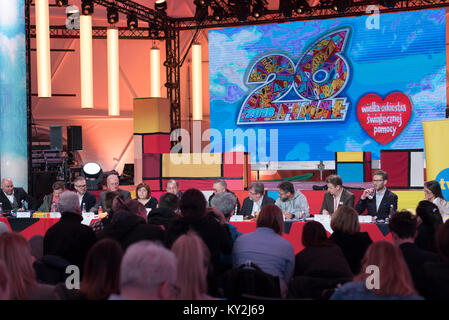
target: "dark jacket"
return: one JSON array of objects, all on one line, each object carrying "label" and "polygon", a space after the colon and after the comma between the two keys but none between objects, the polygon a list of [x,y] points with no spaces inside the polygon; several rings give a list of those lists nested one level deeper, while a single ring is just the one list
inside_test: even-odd
[{"label": "dark jacket", "polygon": [[[97,201],[95,195],[87,191],[86,192],[83,196],[82,200],[82,204],[84,203],[86,207],[86,211],[88,212],[90,211],[92,207],[94,207]],[[82,210],[82,206],[81,204],[81,208]]]},{"label": "dark jacket", "polygon": [[158,200],[154,197],[150,197],[150,199],[146,202],[145,207],[149,209],[151,208],[152,210],[156,209],[158,204]]},{"label": "dark jacket", "polygon": [[[227,189],[226,190],[225,192],[228,192],[234,195],[236,199],[236,208],[235,212],[237,213],[241,211],[241,207],[238,197],[231,191]],[[211,206],[211,202],[213,198],[215,195],[215,193],[214,193],[209,197],[208,202],[209,206]]]},{"label": "dark jacket", "polygon": [[[36,210],[37,205],[34,199],[26,193],[26,191],[22,188],[14,188],[14,189],[13,193],[16,200],[19,208],[21,208],[22,204],[22,201],[26,201],[28,204],[28,209],[31,210]],[[4,212],[9,212],[13,209],[11,203],[4,193],[3,190],[0,190],[0,203],[2,203],[2,208]]]},{"label": "dark jacket", "polygon": [[[335,213],[334,203],[334,199],[332,195],[328,192],[326,192],[323,199],[322,206],[320,210],[321,214],[324,209],[326,210],[331,214]],[[345,189],[344,188],[341,194],[339,202],[343,203],[343,207],[344,206],[354,207],[355,197],[355,195]],[[341,206],[340,203],[339,206]]]},{"label": "dark jacket", "polygon": [[421,249],[437,253],[437,250],[435,240],[436,227],[432,225],[429,225],[422,223],[418,226],[417,231],[417,236],[415,240],[415,244]]},{"label": "dark jacket", "polygon": [[173,211],[169,209],[165,208],[158,208],[151,210],[148,215],[148,224],[160,225],[164,226],[165,230],[167,230],[170,226],[173,220],[177,217]]},{"label": "dark jacket", "polygon": [[366,209],[368,215],[375,216],[379,219],[385,220],[389,216],[391,207],[392,204],[395,211],[397,210],[398,196],[392,192],[388,189],[386,189],[385,193],[379,206],[379,210],[377,212],[376,205],[376,195],[374,195],[373,199],[366,198],[364,201],[360,198],[356,205],[356,211],[361,215]]},{"label": "dark jacket", "polygon": [[415,287],[419,294],[424,296],[423,291],[424,286],[425,288],[425,280],[423,277],[423,273],[422,266],[427,262],[440,262],[438,255],[432,252],[420,249],[416,244],[412,243],[404,243],[399,246],[401,250],[405,260],[409,268]]},{"label": "dark jacket", "polygon": [[340,231],[334,231],[330,237],[330,240],[334,241],[341,249],[350,267],[353,274],[358,274],[361,269],[361,262],[364,256],[367,249],[372,242],[372,240],[367,232],[360,232],[353,234],[344,233]]},{"label": "dark jacket", "polygon": [[164,238],[164,231],[158,226],[147,224],[144,219],[129,212],[121,210],[116,212],[115,212],[113,217],[109,224],[105,226],[103,230],[98,235],[99,239],[106,238],[111,238],[119,242],[124,250],[125,250],[132,244],[142,240],[159,241],[163,244]]},{"label": "dark jacket", "polygon": [[70,264],[77,265],[82,271],[85,259],[89,250],[95,243],[97,239],[94,232],[87,226],[80,223],[83,219],[80,214],[69,212],[63,212],[61,215],[61,219],[54,225],[48,229],[44,237],[44,255],[55,255],[67,260]]},{"label": "dark jacket", "polygon": [[[254,201],[253,201],[249,197],[245,198],[243,202],[241,211],[238,214],[242,215],[247,216],[251,215],[253,209]],[[263,207],[268,204],[274,204],[275,202],[275,200],[265,195],[264,196],[262,200],[262,204],[261,207]]]},{"label": "dark jacket", "polygon": [[[102,206],[104,212],[105,210],[105,206],[104,202],[105,196],[108,191],[107,190],[100,193],[99,199],[97,202],[91,209],[92,212],[97,213],[100,206]],[[131,195],[129,191],[118,189],[117,192],[118,192],[122,195],[125,200],[131,199]]]},{"label": "dark jacket", "polygon": [[[49,212],[51,211],[51,207],[53,198],[53,193],[52,193],[45,195],[43,199],[43,203],[39,206],[38,211],[43,212]],[[57,208],[56,209],[55,207],[56,211],[58,211]]]},{"label": "dark jacket", "polygon": [[422,289],[423,294],[426,299],[445,300],[449,300],[449,261],[437,263],[425,263],[423,266],[423,272],[424,286]]}]

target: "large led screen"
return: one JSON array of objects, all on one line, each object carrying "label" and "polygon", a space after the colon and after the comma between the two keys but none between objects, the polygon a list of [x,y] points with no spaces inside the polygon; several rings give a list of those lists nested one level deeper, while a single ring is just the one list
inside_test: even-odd
[{"label": "large led screen", "polygon": [[[381,149],[397,149],[424,148],[422,120],[444,118],[446,105],[446,58],[445,9],[431,10],[334,19],[209,30],[210,116],[210,128],[218,131],[224,139],[213,141],[211,145],[215,151],[250,150],[249,145],[256,146],[258,152],[252,152],[252,161],[264,161],[270,158],[269,144],[277,132],[277,161],[334,160],[335,152],[346,151],[370,151],[373,159],[379,159]],[[224,141],[228,132],[244,135],[252,129],[255,135],[247,134],[244,143]],[[266,142],[253,141],[260,138],[258,132],[265,132]],[[261,154],[259,148],[266,149]]]}]

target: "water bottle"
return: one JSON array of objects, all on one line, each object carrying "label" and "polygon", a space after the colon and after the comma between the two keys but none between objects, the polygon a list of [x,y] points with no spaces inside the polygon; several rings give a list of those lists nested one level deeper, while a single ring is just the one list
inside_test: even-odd
[{"label": "water bottle", "polygon": [[56,212],[56,203],[53,201],[51,205],[50,213],[51,212]]},{"label": "water bottle", "polygon": [[0,201],[0,216],[4,215],[3,214],[3,211],[2,204]]},{"label": "water bottle", "polygon": [[389,216],[388,217],[390,220],[391,218],[394,214],[395,213],[394,206],[392,203],[390,206]]},{"label": "water bottle", "polygon": [[86,206],[84,202],[82,204],[82,213],[85,214],[86,212]]}]

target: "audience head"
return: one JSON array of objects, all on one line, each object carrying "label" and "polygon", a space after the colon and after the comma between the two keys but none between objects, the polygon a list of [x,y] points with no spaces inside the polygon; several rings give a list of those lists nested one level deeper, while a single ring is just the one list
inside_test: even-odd
[{"label": "audience head", "polygon": [[62,181],[57,181],[52,184],[53,195],[54,197],[59,198],[64,191],[65,189],[65,183]]},{"label": "audience head", "polygon": [[438,208],[435,204],[426,200],[424,200],[419,202],[417,207],[416,210],[416,214],[419,218],[420,219],[422,224],[436,227],[442,223],[442,218]]},{"label": "audience head", "polygon": [[213,190],[214,194],[217,194],[225,192],[227,188],[227,184],[225,180],[221,179],[217,179],[214,183],[213,186]]},{"label": "audience head", "polygon": [[149,199],[151,195],[151,190],[148,184],[144,183],[141,183],[137,185],[136,190],[136,199]]},{"label": "audience head", "polygon": [[86,179],[84,176],[77,176],[74,181],[74,186],[78,194],[83,195],[85,194],[87,190],[87,186]]},{"label": "audience head", "polygon": [[182,196],[180,200],[179,206],[181,213],[185,216],[196,216],[205,215],[206,213],[207,202],[202,192],[197,189],[191,189],[187,190]]},{"label": "audience head", "polygon": [[312,247],[318,247],[331,245],[329,240],[325,229],[322,224],[316,221],[308,221],[304,226],[302,234],[302,243],[305,248]]},{"label": "audience head", "polygon": [[126,211],[142,218],[147,222],[147,212],[145,206],[138,201],[129,199],[130,200],[124,200],[119,197],[115,197],[114,200],[113,205],[113,209],[114,213],[118,212],[119,211]]},{"label": "audience head", "polygon": [[277,186],[279,194],[279,199],[280,197],[281,201],[287,201],[291,199],[295,193],[295,190],[293,184],[290,182],[286,181],[281,183]]},{"label": "audience head", "polygon": [[58,205],[60,212],[69,212],[81,214],[81,211],[78,197],[76,193],[74,192],[68,191],[64,191],[59,198]]},{"label": "audience head", "polygon": [[249,198],[253,201],[259,201],[260,199],[264,194],[264,184],[260,182],[252,182],[248,189],[249,191]]},{"label": "audience head", "polygon": [[3,178],[1,184],[1,188],[6,195],[11,195],[13,194],[14,186],[12,180],[9,178]]},{"label": "audience head", "polygon": [[10,231],[8,226],[5,223],[1,222],[0,223],[0,234],[7,232],[9,232]]},{"label": "audience head", "polygon": [[391,242],[383,241],[378,241],[372,243],[367,250],[363,259],[361,273],[354,278],[355,281],[361,281],[365,282],[368,277],[372,274],[371,267],[376,266],[379,270],[379,288],[371,289],[375,294],[382,296],[389,295],[408,296],[416,294],[408,267],[403,257],[401,250]]},{"label": "audience head", "polygon": [[384,189],[387,183],[388,177],[388,176],[387,172],[381,170],[377,170],[373,175],[373,182],[374,188],[378,191],[380,191]]},{"label": "audience head", "polygon": [[440,225],[437,230],[435,237],[436,246],[439,254],[443,261],[449,261],[449,221],[448,219],[445,223]]},{"label": "audience head", "polygon": [[360,225],[358,219],[358,215],[357,211],[353,208],[348,206],[341,206],[335,211],[331,218],[330,226],[334,232],[337,231],[350,234],[354,234],[360,231]]},{"label": "audience head", "polygon": [[273,204],[268,204],[262,208],[257,218],[256,223],[256,228],[262,227],[271,228],[276,233],[282,236],[284,230],[284,226],[283,215],[281,209],[277,205]]},{"label": "audience head", "polygon": [[178,268],[176,284],[179,290],[179,294],[177,298],[183,300],[193,300],[202,299],[207,292],[207,275],[210,259],[210,255],[209,250],[201,238],[193,231],[190,231],[185,234],[180,236],[170,248],[177,258],[178,264]]},{"label": "audience head", "polygon": [[177,181],[173,179],[170,179],[166,184],[166,189],[167,193],[171,193],[175,195],[177,195],[179,191],[179,185]]},{"label": "audience head", "polygon": [[120,291],[122,296],[133,299],[158,299],[165,300],[175,298],[173,290],[176,281],[177,271],[177,261],[174,253],[160,245],[149,241],[141,241],[128,247],[123,257],[120,272]]},{"label": "audience head", "polygon": [[326,178],[327,188],[328,186],[328,191],[331,195],[338,196],[343,188],[343,183],[341,177],[337,175],[331,175]]},{"label": "audience head", "polygon": [[436,198],[438,198],[445,199],[442,193],[441,187],[439,183],[435,180],[431,180],[424,183],[424,191],[425,197],[427,200],[432,201]]},{"label": "audience head", "polygon": [[104,207],[103,209],[109,213],[112,211],[113,211],[113,207],[114,199],[117,197],[122,198],[120,199],[124,200],[123,195],[120,193],[116,191],[117,192],[106,191],[104,198]]},{"label": "audience head", "polygon": [[43,255],[43,250],[44,236],[40,235],[35,235],[28,240],[28,241],[30,245],[31,255],[37,260],[38,260],[42,259]]},{"label": "audience head", "polygon": [[5,263],[9,276],[9,284],[11,296],[11,299],[23,300],[27,299],[29,290],[33,289],[36,285],[35,272],[33,268],[33,259],[30,252],[30,246],[25,237],[18,233],[12,232],[0,234],[0,259]]},{"label": "audience head", "polygon": [[107,190],[110,191],[118,191],[119,187],[119,178],[117,174],[109,174],[106,180],[107,186]]},{"label": "audience head", "polygon": [[112,294],[118,294],[119,292],[120,266],[123,253],[121,246],[117,241],[105,238],[99,241],[92,246],[87,255],[84,265],[82,282],[81,287],[81,291],[88,300],[105,300]]},{"label": "audience head", "polygon": [[388,225],[391,232],[395,241],[399,240],[410,239],[415,239],[417,232],[417,220],[415,216],[409,211],[404,210],[394,214],[390,219]]},{"label": "audience head", "polygon": [[225,193],[219,193],[214,196],[211,201],[211,206],[214,207],[223,213],[223,214],[228,221],[230,217],[231,217],[235,210],[236,198],[233,194],[228,192],[223,192]]},{"label": "audience head", "polygon": [[158,208],[164,208],[174,212],[178,209],[178,204],[179,200],[175,194],[167,192],[160,197],[158,205]]},{"label": "audience head", "polygon": [[7,268],[4,262],[0,258],[0,300],[9,300],[10,298],[9,278],[9,273]]}]

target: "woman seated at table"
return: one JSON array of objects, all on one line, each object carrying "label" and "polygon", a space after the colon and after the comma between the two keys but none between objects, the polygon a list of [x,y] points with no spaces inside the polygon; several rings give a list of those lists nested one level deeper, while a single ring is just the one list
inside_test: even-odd
[{"label": "woman seated at table", "polygon": [[140,183],[136,188],[136,199],[148,209],[154,209],[157,207],[158,203],[157,199],[151,196],[151,190],[149,186],[145,183]]},{"label": "woman seated at table", "polygon": [[446,217],[449,218],[449,202],[444,199],[440,185],[437,181],[433,180],[432,181],[428,181],[424,183],[424,192],[426,200],[430,201],[431,202],[437,206],[442,217]]},{"label": "woman seated at table", "polygon": [[53,192],[44,196],[43,202],[41,206],[38,209],[38,211],[43,212],[51,212],[58,211],[58,207],[57,207],[59,199],[59,197],[65,190],[65,185],[63,181],[56,181],[52,186]]}]

